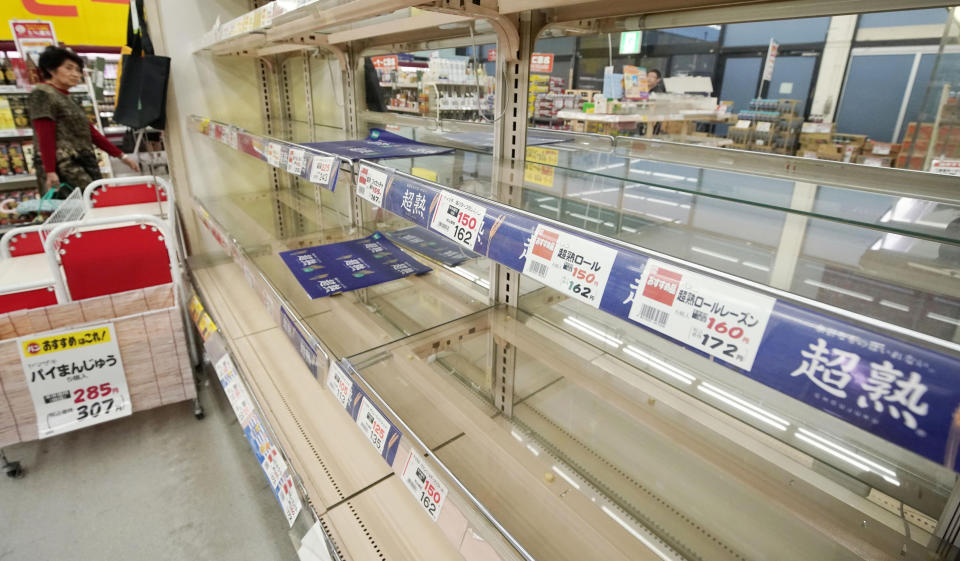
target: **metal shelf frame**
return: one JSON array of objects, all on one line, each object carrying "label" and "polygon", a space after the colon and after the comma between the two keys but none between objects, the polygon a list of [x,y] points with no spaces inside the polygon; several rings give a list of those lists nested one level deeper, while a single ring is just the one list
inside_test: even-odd
[{"label": "metal shelf frame", "polygon": [[[960,342],[939,340],[864,316],[646,249],[585,231],[519,210],[525,180],[529,62],[537,37],[558,33],[598,33],[901,9],[902,2],[879,0],[749,2],[731,6],[714,0],[653,2],[560,0],[533,0],[465,2],[461,0],[353,0],[345,2],[320,1],[275,17],[269,26],[202,47],[217,56],[257,57],[266,135],[227,130],[231,134],[247,135],[251,146],[273,144],[323,157],[331,156],[275,137],[288,138],[295,96],[290,93],[291,75],[301,60],[309,118],[312,125],[315,92],[311,91],[309,56],[320,50],[339,60],[346,138],[362,137],[370,122],[448,132],[493,132],[493,165],[496,202],[481,199],[368,161],[360,164],[387,172],[390,177],[435,193],[450,192],[488,206],[628,253],[671,263],[789,303],[937,349],[954,358],[960,351]],[[368,55],[460,46],[497,41],[495,116],[493,123],[475,123],[365,110],[363,59]],[[875,193],[955,204],[960,203],[956,179],[914,171],[885,169],[644,139],[572,134],[536,129],[537,134],[556,135],[589,149],[630,157],[787,179],[814,187],[822,184]],[[489,270],[490,303],[516,307],[520,299],[517,267],[493,261]],[[496,343],[496,381],[497,407],[509,417],[517,350],[510,345]],[[431,459],[459,491],[457,501],[463,510],[478,510],[525,559],[533,559],[438,459]],[[246,271],[253,266],[238,243],[197,201],[193,201],[199,219]],[[319,357],[313,370],[318,376],[339,361],[292,313],[295,332],[309,342]],[[346,368],[423,452],[424,445],[355,370]],[[290,175],[282,164],[271,171],[274,191],[309,180],[309,174]],[[366,18],[385,16],[413,6],[435,14],[391,19],[362,26],[350,25]],[[943,537],[960,499],[960,485],[941,519],[938,535]],[[362,226],[364,202],[354,192],[351,207],[353,226]],[[280,311],[286,305],[278,291],[271,289],[267,309]],[[924,0],[910,5],[914,8],[949,6],[947,2]],[[200,128],[230,126],[194,117],[193,124]],[[482,31],[472,40],[465,36],[464,23]],[[340,158],[340,170],[354,175],[356,168]],[[276,212],[278,231],[283,232],[284,213]],[[263,152],[240,150],[266,161]],[[262,275],[255,282],[270,285]]]}]

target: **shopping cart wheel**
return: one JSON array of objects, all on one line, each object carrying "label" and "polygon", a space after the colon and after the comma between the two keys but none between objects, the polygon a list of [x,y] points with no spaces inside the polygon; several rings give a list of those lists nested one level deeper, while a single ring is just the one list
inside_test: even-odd
[{"label": "shopping cart wheel", "polygon": [[3,465],[3,469],[6,475],[11,478],[16,479],[23,477],[25,473],[19,461],[15,461],[13,462],[8,462]]}]

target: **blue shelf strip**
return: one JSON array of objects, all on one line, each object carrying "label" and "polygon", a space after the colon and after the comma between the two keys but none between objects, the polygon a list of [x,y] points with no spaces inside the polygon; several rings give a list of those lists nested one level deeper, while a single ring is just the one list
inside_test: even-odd
[{"label": "blue shelf strip", "polygon": [[[806,307],[657,260],[491,202],[365,161],[360,162],[360,175],[366,166],[388,174],[381,207],[422,227],[444,234],[431,224],[451,205],[440,200],[453,194],[484,209],[473,251],[533,278],[572,297],[668,339],[745,376],[931,460],[955,469],[960,435],[960,359],[913,344]],[[790,422],[774,415],[762,420],[784,431]],[[672,375],[689,384],[696,376],[674,368]],[[410,205],[409,200],[423,200],[426,204]],[[620,342],[610,337],[608,343],[619,347]]]}]

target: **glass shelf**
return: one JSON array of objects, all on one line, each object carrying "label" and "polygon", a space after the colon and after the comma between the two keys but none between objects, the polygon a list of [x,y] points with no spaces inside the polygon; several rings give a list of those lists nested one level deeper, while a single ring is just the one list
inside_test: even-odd
[{"label": "glass shelf", "polygon": [[[537,309],[534,314],[497,307],[347,359],[371,386],[536,559],[620,558],[614,549],[642,551],[643,545],[621,524],[643,524],[670,547],[691,559],[860,559],[866,550],[879,557],[903,555],[905,559],[925,559],[924,545],[902,537],[902,521],[874,503],[837,485],[826,467],[801,451],[748,435],[729,418],[692,396],[670,389],[658,380],[663,374],[618,350],[586,343],[552,322],[563,307]],[[497,415],[489,391],[493,344],[506,340],[517,349],[511,415]],[[629,345],[636,356],[664,356],[660,345],[635,339]],[[780,413],[781,397],[763,404]],[[572,317],[593,322],[578,309]]]},{"label": "glass shelf", "polygon": [[[291,307],[293,311],[338,358],[350,355],[458,318],[487,307],[488,261],[479,258],[455,267],[447,267],[417,253],[417,258],[428,263],[435,270],[427,275],[411,277],[331,297],[311,300],[279,256],[281,251],[362,238],[378,230],[386,233],[410,225],[386,220],[370,224],[371,229],[351,229],[342,214],[329,207],[317,205],[309,195],[297,190],[284,189],[279,191],[265,191],[199,200],[204,208],[235,239],[246,256]],[[350,182],[349,174],[342,174],[340,181]]]}]

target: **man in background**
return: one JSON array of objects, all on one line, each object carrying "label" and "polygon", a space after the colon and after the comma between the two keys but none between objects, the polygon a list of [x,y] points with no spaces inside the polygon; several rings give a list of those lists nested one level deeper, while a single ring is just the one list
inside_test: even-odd
[{"label": "man in background", "polygon": [[647,73],[648,91],[652,93],[667,93],[662,79],[662,75],[660,71],[656,69],[649,69]]}]

